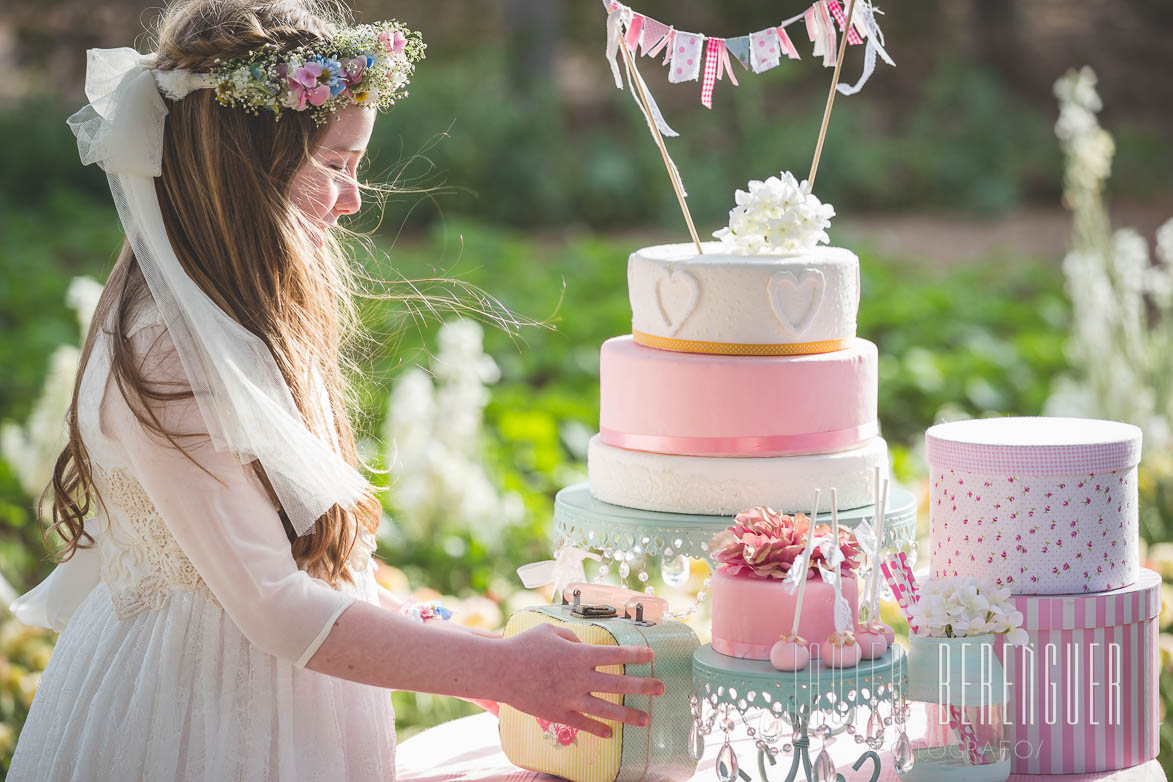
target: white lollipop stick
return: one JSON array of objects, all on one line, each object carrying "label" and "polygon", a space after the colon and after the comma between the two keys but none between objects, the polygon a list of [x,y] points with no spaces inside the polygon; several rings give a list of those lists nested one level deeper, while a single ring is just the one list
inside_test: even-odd
[{"label": "white lollipop stick", "polygon": [[[801,562],[795,562],[796,566],[800,564],[804,571],[808,569],[814,541],[814,528],[818,513],[821,491],[816,488],[812,514],[808,531],[808,538],[801,555]],[[791,636],[797,636],[798,632],[806,581],[808,574],[804,572],[803,576],[799,582]]]},{"label": "white lollipop stick", "polygon": [[[879,496],[876,517],[876,546],[873,558],[873,569],[871,575],[871,622],[877,621],[878,613],[878,604],[879,564],[883,550],[884,531],[889,484],[889,480],[885,478],[882,483],[882,490],[878,488]],[[876,469],[878,479],[879,468]]]},{"label": "white lollipop stick", "polygon": [[837,512],[837,488],[831,488],[832,504],[832,522],[833,544],[834,548],[838,550],[839,544],[839,526]]}]

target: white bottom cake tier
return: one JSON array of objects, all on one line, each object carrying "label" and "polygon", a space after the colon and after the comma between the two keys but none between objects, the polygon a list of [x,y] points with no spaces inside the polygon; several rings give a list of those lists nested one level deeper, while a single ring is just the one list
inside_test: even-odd
[{"label": "white bottom cake tier", "polygon": [[886,442],[878,436],[867,441],[860,447],[834,453],[777,457],[703,457],[661,454],[607,446],[597,434],[590,441],[588,451],[588,474],[591,494],[603,502],[652,511],[705,515],[731,515],[762,504],[786,513],[809,512],[815,488],[823,489],[823,507],[829,507],[829,489],[836,488],[841,510],[873,504],[875,467],[880,467],[882,476],[888,476],[888,454]]}]

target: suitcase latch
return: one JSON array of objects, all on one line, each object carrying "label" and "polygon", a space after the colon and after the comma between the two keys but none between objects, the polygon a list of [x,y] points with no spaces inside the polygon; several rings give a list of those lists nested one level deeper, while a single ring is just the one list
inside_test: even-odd
[{"label": "suitcase latch", "polygon": [[629,612],[626,612],[626,618],[630,619],[637,625],[647,627],[654,626],[655,622],[645,621],[643,617],[644,611],[643,602],[638,602],[635,607],[635,616],[631,617]]},{"label": "suitcase latch", "polygon": [[616,611],[611,605],[589,604],[585,604],[581,602],[581,591],[576,589],[573,594],[572,614],[585,618],[609,618],[618,616]]}]

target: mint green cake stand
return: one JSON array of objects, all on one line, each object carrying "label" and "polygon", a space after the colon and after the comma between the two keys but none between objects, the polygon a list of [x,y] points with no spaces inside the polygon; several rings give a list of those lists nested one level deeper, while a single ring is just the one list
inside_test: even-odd
[{"label": "mint green cake stand", "polygon": [[[641,553],[656,557],[671,557],[679,554],[700,559],[709,560],[708,543],[713,535],[730,525],[733,517],[667,513],[629,508],[602,502],[591,495],[586,481],[562,489],[555,498],[554,519],[555,536],[561,542],[584,548],[625,552],[641,548]],[[885,523],[885,546],[894,550],[914,554],[916,533],[916,501],[912,492],[894,486],[890,491]],[[873,522],[873,507],[839,510],[840,525],[853,529],[862,520]],[[831,513],[819,513],[819,523],[830,523]]]},{"label": "mint green cake stand", "polygon": [[690,732],[690,753],[700,757],[706,735],[720,729],[726,738],[719,752],[716,765],[718,780],[751,779],[736,758],[729,736],[740,721],[757,751],[757,764],[761,780],[768,781],[767,766],[779,765],[778,754],[791,755],[790,767],[782,782],[794,782],[795,778],[833,780],[836,775],[817,777],[818,760],[811,762],[811,739],[825,741],[835,736],[849,737],[864,750],[854,765],[856,771],[871,763],[873,782],[881,777],[881,761],[877,751],[904,735],[902,726],[907,713],[904,698],[907,681],[907,654],[901,646],[894,645],[881,657],[850,668],[835,669],[813,660],[806,669],[796,672],[778,672],[768,661],[746,660],[725,656],[704,645],[693,654],[694,693],[691,701],[693,722]]},{"label": "mint green cake stand", "polygon": [[[596,573],[587,570],[587,577],[597,580],[615,571],[623,583],[640,589],[648,580],[649,560],[658,560],[665,583],[671,586],[682,586],[689,568],[685,557],[707,561],[711,570],[714,566],[707,546],[713,535],[729,526],[734,517],[667,513],[630,508],[602,502],[591,495],[586,481],[564,488],[556,495],[553,519],[555,549],[567,546],[600,552],[602,560]],[[915,566],[917,510],[915,495],[904,489],[894,486],[890,491],[886,510],[884,542],[886,550],[904,553]],[[853,529],[863,520],[873,523],[873,506],[839,511],[840,525]],[[865,579],[870,576],[870,562],[864,561],[858,574]],[[886,581],[880,578],[881,595],[886,599],[890,598]],[[830,511],[819,514],[818,522],[830,524]],[[697,595],[699,601],[706,599],[703,591]],[[673,584],[673,574],[682,577]],[[628,583],[633,578],[639,581],[638,585]]]}]

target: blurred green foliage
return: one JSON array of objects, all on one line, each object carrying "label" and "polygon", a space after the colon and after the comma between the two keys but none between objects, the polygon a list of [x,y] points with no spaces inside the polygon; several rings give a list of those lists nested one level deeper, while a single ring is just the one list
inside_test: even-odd
[{"label": "blurred green foliage", "polygon": [[[469,216],[498,225],[601,228],[656,225],[676,230],[681,220],[657,150],[647,133],[644,120],[626,91],[608,89],[601,103],[574,103],[558,93],[550,78],[523,90],[511,82],[505,47],[466,50],[463,57],[429,59],[413,80],[413,95],[376,123],[368,175],[373,180],[401,175],[400,184],[452,186],[455,194],[434,206],[422,202],[405,220],[412,229],[436,221],[440,215]],[[1052,138],[1053,108],[1021,99],[999,72],[956,58],[933,64],[897,113],[868,90],[837,100],[818,180],[819,195],[845,213],[866,210],[948,210],[999,213],[1037,201],[1058,202],[1062,160]],[[668,142],[690,195],[690,207],[699,226],[724,224],[735,186],[782,170],[808,171],[826,94],[812,82],[824,72],[805,62],[743,79],[739,88],[718,89],[713,111],[697,111],[694,96],[677,85],[655,84],[669,121],[682,135]],[[105,197],[105,179],[100,169],[78,166],[74,141],[63,120],[75,107],[41,99],[0,109],[0,132],[7,138],[36,138],[38,143],[0,145],[0,215],[9,204],[28,209],[50,198],[55,190]],[[1121,128],[1115,183],[1118,195],[1143,197],[1167,191],[1173,151],[1155,128],[1134,122]],[[658,78],[650,61],[641,61],[649,79]]]}]

